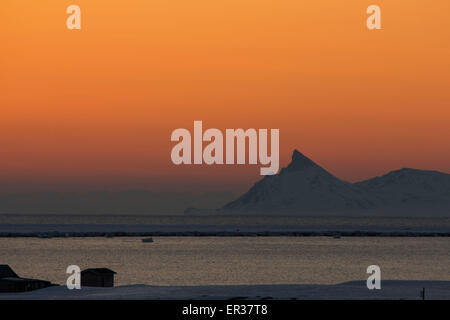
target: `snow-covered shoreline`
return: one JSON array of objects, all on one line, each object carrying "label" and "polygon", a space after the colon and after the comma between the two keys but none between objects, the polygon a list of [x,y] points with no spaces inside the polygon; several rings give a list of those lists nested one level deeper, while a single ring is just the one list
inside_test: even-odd
[{"label": "snow-covered shoreline", "polygon": [[187,299],[204,300],[215,299],[219,300],[226,299],[244,299],[253,300],[276,299],[323,300],[413,300],[422,299],[421,292],[425,287],[425,300],[450,300],[450,281],[408,281],[386,280],[381,283],[381,290],[368,290],[365,281],[355,281],[334,285],[311,285],[305,284],[283,285],[247,285],[225,286],[164,286],[134,285],[111,288],[83,288],[79,290],[70,290],[63,286],[52,287],[25,293],[0,293],[0,300],[115,300],[119,299],[136,300],[154,300],[158,299],[169,300],[183,300]]},{"label": "snow-covered shoreline", "polygon": [[279,225],[256,225],[252,226],[234,225],[159,225],[137,224],[0,224],[0,237],[87,237],[120,236],[337,236],[380,236],[387,237],[391,236],[402,237],[433,236],[450,237],[450,228],[446,226],[423,227],[417,226],[404,227],[372,226],[313,226]]}]

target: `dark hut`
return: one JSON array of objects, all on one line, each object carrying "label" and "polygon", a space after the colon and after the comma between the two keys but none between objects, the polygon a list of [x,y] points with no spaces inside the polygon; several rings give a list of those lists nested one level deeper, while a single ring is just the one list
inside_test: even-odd
[{"label": "dark hut", "polygon": [[0,265],[0,279],[5,278],[19,278],[19,277],[13,270],[9,265]]},{"label": "dark hut", "polygon": [[7,292],[22,292],[35,290],[52,286],[51,282],[43,280],[22,278],[17,275],[8,265],[0,265],[0,292],[4,293]]},{"label": "dark hut", "polygon": [[92,268],[81,271],[81,286],[92,287],[114,287],[114,276],[115,272],[107,268]]}]

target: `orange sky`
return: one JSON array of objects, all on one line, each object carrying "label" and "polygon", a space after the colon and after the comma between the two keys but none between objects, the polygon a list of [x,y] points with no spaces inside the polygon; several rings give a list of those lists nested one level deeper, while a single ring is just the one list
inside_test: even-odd
[{"label": "orange sky", "polygon": [[[297,148],[337,176],[352,182],[402,167],[412,167],[450,172],[450,2],[446,0],[370,0],[317,0],[313,1],[283,0],[130,0],[126,1],[86,0],[48,0],[44,1],[4,0],[0,4],[0,189],[19,190],[44,188],[67,189],[122,189],[138,187],[169,190],[232,189],[242,191],[259,179],[259,166],[174,166],[170,159],[172,129],[183,127],[192,130],[193,120],[203,120],[203,128],[280,128],[280,164],[286,165],[293,149]],[[370,31],[365,28],[366,7],[377,3],[382,9],[382,30]],[[82,30],[68,30],[65,25],[66,9],[69,4],[78,4],[82,11]]]}]

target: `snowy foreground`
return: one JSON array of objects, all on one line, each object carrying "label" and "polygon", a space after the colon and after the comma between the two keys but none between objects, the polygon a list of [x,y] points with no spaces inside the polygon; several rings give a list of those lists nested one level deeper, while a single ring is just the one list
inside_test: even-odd
[{"label": "snowy foreground", "polygon": [[197,300],[219,299],[250,299],[254,300],[267,299],[345,300],[375,300],[379,299],[410,300],[421,299],[421,291],[425,287],[425,300],[450,300],[450,281],[406,281],[386,280],[381,282],[382,290],[368,290],[365,281],[355,281],[334,285],[253,285],[231,286],[163,286],[135,285],[110,288],[83,288],[79,290],[68,290],[65,286],[53,287],[25,293],[0,293],[0,300],[68,300],[114,300],[118,299],[147,300],[163,299],[167,300],[176,299],[193,299]]}]

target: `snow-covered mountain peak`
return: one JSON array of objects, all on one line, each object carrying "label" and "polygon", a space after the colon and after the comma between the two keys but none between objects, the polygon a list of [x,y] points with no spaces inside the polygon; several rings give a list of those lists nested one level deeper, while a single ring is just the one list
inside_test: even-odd
[{"label": "snow-covered mountain peak", "polygon": [[285,170],[289,172],[301,170],[307,168],[313,167],[320,168],[319,166],[310,159],[304,155],[296,149],[295,149],[292,155],[292,160],[291,162]]},{"label": "snow-covered mountain peak", "polygon": [[356,183],[350,183],[337,178],[297,150],[293,150],[291,163],[278,174],[264,177],[245,193],[237,199],[227,204],[215,212],[229,214],[282,215],[400,215],[412,216],[427,215],[450,216],[450,174],[434,171],[405,168],[395,170],[384,175]]}]

